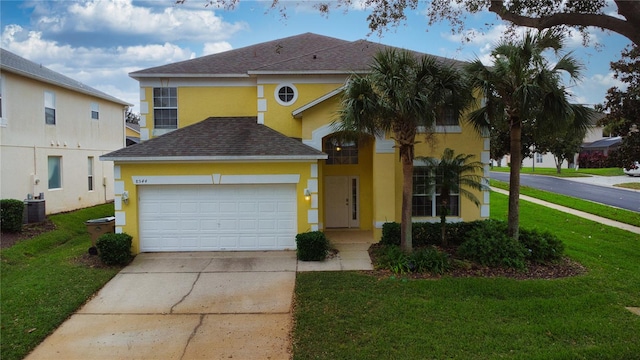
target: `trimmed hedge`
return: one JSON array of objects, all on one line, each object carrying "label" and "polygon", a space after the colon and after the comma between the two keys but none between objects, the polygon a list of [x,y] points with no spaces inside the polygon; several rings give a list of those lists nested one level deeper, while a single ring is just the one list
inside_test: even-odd
[{"label": "trimmed hedge", "polygon": [[324,233],[320,231],[314,231],[310,232],[302,233],[296,235],[297,255],[298,260],[307,261],[321,261],[325,259],[329,249],[329,243]]},{"label": "trimmed hedge", "polygon": [[102,235],[97,239],[96,244],[99,256],[102,262],[107,265],[126,265],[131,261],[132,257],[131,253],[132,237],[125,233],[108,233]]},{"label": "trimmed hedge", "polygon": [[22,228],[24,211],[24,202],[20,200],[14,199],[2,199],[0,202],[0,216],[1,230],[5,232],[21,232]]},{"label": "trimmed hedge", "polygon": [[[430,245],[441,245],[441,224],[439,223],[412,223],[412,242],[414,247],[422,247]],[[447,223],[446,228],[446,234],[449,244],[455,246],[462,244],[464,241],[468,232],[476,227],[481,226],[484,221],[474,221],[472,222],[467,222]],[[400,223],[391,222],[389,223],[384,223],[382,229],[382,237],[380,243],[384,245],[400,245]]]},{"label": "trimmed hedge", "polygon": [[[487,266],[502,266],[523,268],[525,259],[540,263],[552,262],[561,258],[564,253],[564,245],[558,237],[549,232],[543,232],[533,229],[520,229],[519,241],[514,241],[507,236],[507,222],[495,220],[480,220],[471,222],[450,223],[445,226],[450,245],[458,247],[459,255]],[[414,248],[419,248],[441,244],[441,232],[440,223],[412,223],[412,239]],[[386,246],[400,246],[400,223],[384,223],[382,230],[382,237],[380,243]]]}]

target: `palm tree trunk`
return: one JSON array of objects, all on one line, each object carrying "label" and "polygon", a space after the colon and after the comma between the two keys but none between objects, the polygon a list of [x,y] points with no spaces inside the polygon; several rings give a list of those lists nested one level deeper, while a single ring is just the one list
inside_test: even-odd
[{"label": "palm tree trunk", "polygon": [[510,177],[509,190],[508,213],[508,235],[513,239],[518,240],[519,234],[519,204],[520,182],[520,169],[522,160],[521,149],[521,125],[519,119],[515,119],[511,118],[510,143],[510,152],[511,158]]},{"label": "palm tree trunk", "polygon": [[401,151],[401,157],[403,176],[402,196],[401,219],[401,249],[406,253],[410,253],[412,250],[412,219],[413,175],[413,159],[410,151]]}]

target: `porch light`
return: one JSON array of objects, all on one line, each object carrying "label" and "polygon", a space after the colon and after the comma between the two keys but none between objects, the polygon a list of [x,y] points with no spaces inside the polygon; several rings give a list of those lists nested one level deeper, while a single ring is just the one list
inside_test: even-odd
[{"label": "porch light", "polygon": [[309,201],[311,198],[311,194],[309,190],[310,189],[304,189],[304,197],[306,201]]}]

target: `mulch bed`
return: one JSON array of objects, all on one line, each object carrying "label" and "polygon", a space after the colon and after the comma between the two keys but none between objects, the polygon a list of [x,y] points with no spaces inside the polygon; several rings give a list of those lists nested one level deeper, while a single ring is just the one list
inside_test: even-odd
[{"label": "mulch bed", "polygon": [[[394,276],[400,276],[405,278],[418,279],[437,279],[443,277],[481,277],[490,278],[499,277],[516,279],[520,280],[539,279],[555,279],[575,276],[583,274],[588,271],[583,265],[564,256],[563,258],[552,263],[544,264],[539,264],[534,262],[528,261],[524,270],[520,270],[511,268],[499,268],[482,266],[478,264],[467,264],[470,266],[455,268],[442,275],[427,273],[412,273],[396,274],[389,270],[380,270],[366,271],[366,273],[379,278],[384,278]],[[381,244],[374,244],[369,248],[369,253],[373,263],[375,264],[375,257],[372,251]],[[439,250],[448,252],[452,258],[455,258],[455,248],[439,249]]]},{"label": "mulch bed", "polygon": [[56,225],[48,219],[42,222],[36,223],[23,224],[22,228],[22,232],[14,233],[1,232],[0,236],[0,248],[7,248],[12,246],[21,241],[27,240],[46,232],[51,231],[56,229]]}]

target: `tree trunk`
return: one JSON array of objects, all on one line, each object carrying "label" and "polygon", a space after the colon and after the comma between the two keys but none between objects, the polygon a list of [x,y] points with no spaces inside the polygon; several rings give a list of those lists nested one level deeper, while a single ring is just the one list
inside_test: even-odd
[{"label": "tree trunk", "polygon": [[401,221],[401,248],[403,252],[408,253],[412,252],[412,215],[413,169],[413,164],[412,151],[401,151],[401,158],[403,175],[402,196]]},{"label": "tree trunk", "polygon": [[522,160],[521,147],[521,125],[519,119],[512,119],[510,134],[510,149],[511,157],[510,178],[509,191],[508,214],[508,235],[518,241],[519,233],[519,204],[520,182],[520,169]]}]

